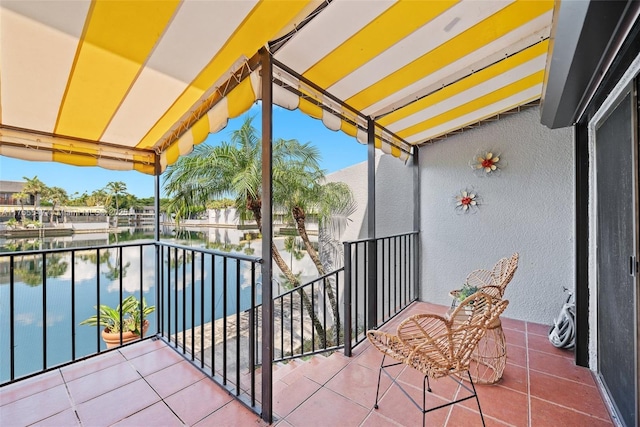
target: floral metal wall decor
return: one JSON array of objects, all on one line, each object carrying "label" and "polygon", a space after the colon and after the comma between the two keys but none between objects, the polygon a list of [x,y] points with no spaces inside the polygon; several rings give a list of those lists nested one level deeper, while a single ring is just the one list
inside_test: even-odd
[{"label": "floral metal wall decor", "polygon": [[499,155],[491,151],[486,151],[482,152],[479,152],[470,163],[471,167],[478,176],[492,176],[499,175],[504,164]]},{"label": "floral metal wall decor", "polygon": [[455,197],[455,209],[460,213],[473,213],[477,212],[480,202],[480,198],[477,193],[472,190],[464,189],[459,192]]}]

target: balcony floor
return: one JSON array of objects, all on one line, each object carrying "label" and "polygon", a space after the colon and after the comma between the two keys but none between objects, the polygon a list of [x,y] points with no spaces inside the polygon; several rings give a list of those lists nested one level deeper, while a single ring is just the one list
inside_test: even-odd
[{"label": "balcony floor", "polygon": [[[149,340],[4,387],[0,391],[0,423],[3,427],[32,425],[45,426],[135,426],[150,425],[167,426],[198,425],[232,426],[265,425],[260,419],[161,340]],[[547,340],[547,326],[502,318],[502,322],[508,344],[508,362],[502,379],[497,385],[478,385],[477,390],[487,426],[613,425],[592,374],[588,369],[574,366],[572,353],[554,348]],[[412,426],[421,424],[421,414],[388,379],[383,379],[379,409],[373,410],[378,369],[382,355],[366,342],[355,348],[353,358],[347,358],[339,353],[274,366],[274,424],[280,426]],[[481,425],[475,399],[427,414],[427,425],[458,426]],[[422,376],[409,368],[400,368],[394,373],[412,395],[421,398]],[[398,321],[415,312],[442,312],[447,308],[424,303],[416,303],[383,329],[393,330]],[[434,393],[428,398],[438,400],[438,395],[454,395],[459,392],[454,382],[445,378],[431,383]]]}]

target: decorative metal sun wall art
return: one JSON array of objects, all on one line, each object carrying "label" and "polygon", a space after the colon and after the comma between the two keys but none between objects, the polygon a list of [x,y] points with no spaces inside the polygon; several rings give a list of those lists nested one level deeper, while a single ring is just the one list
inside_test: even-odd
[{"label": "decorative metal sun wall art", "polygon": [[472,189],[462,189],[455,197],[455,208],[458,213],[476,213],[480,204],[480,198],[477,193]]},{"label": "decorative metal sun wall art", "polygon": [[504,166],[504,161],[501,160],[500,154],[495,153],[492,151],[481,151],[475,155],[475,156],[469,163],[474,172],[478,176],[496,176],[500,174],[501,170]]}]

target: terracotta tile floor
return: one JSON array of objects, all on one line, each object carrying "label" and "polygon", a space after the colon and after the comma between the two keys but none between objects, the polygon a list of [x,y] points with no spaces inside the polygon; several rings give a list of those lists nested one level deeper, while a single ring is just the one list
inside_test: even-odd
[{"label": "terracotta tile floor", "polygon": [[[161,426],[233,426],[266,425],[257,416],[191,365],[161,340],[140,343],[4,387],[0,391],[0,426]],[[547,342],[547,326],[502,319],[508,346],[508,361],[503,378],[497,385],[478,385],[477,390],[487,426],[601,426],[613,425],[592,375],[588,369],[574,366],[571,352],[556,349]],[[280,426],[414,426],[422,424],[421,414],[391,382],[383,376],[379,409],[373,409],[377,376],[381,355],[365,342],[355,348],[353,358],[346,358],[340,353],[274,366],[274,424]],[[427,426],[481,426],[475,399],[427,414]],[[422,399],[422,376],[409,368],[397,367],[393,373],[411,395]],[[437,403],[463,392],[453,381],[445,378],[432,383],[433,393],[428,396],[430,402]],[[416,303],[383,329],[393,330],[400,319],[417,312],[444,312],[447,308],[424,303]]]}]

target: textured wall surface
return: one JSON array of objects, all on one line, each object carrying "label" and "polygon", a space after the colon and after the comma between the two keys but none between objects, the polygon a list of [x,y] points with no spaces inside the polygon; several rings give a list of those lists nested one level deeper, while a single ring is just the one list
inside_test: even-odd
[{"label": "textured wall surface", "polygon": [[[510,304],[505,316],[549,325],[557,315],[564,300],[563,286],[574,288],[574,168],[572,134],[571,129],[551,130],[540,124],[538,108],[533,108],[421,148],[420,153],[421,189],[418,197],[411,166],[378,151],[376,157],[376,216],[378,237],[413,231],[413,204],[417,199],[421,204],[421,238],[422,250],[421,299],[440,304],[450,304],[449,291],[462,285],[468,273],[477,268],[491,268],[497,260],[518,251],[520,255],[519,267],[506,292]],[[359,207],[341,240],[353,240],[367,237],[367,164],[364,162],[328,175],[327,180],[347,182],[351,187]],[[487,150],[502,154],[503,170],[499,176],[477,177],[469,165],[478,152]],[[459,214],[455,209],[455,196],[463,188],[474,189],[482,199],[476,214]]]},{"label": "textured wall surface", "polygon": [[[421,212],[422,270],[421,299],[440,304],[450,304],[449,290],[461,287],[469,271],[480,268],[491,268],[498,259],[519,251],[520,257],[519,267],[505,294],[510,301],[505,317],[550,324],[558,314],[564,299],[563,286],[573,289],[575,279],[574,268],[574,161],[571,129],[550,130],[540,124],[538,108],[531,109],[504,118],[420,149],[421,183]],[[469,165],[478,152],[488,150],[498,153],[505,164],[499,176],[477,177]],[[455,209],[455,195],[463,188],[472,188],[482,199],[476,214],[458,214]]]},{"label": "textured wall surface", "polygon": [[387,155],[377,156],[376,181],[376,233],[378,237],[382,237],[414,231],[413,218],[414,202],[418,203],[419,197],[414,191],[413,167],[410,161],[406,164],[397,158]]},{"label": "textured wall surface", "polygon": [[366,237],[367,233],[366,222],[367,196],[367,163],[366,161],[326,175],[326,182],[344,182],[351,188],[357,207],[356,212],[349,217],[349,221],[345,231],[340,240],[345,241],[357,240]]},{"label": "textured wall surface", "polygon": [[[410,162],[406,164],[400,160],[390,155],[383,154],[380,150],[376,150],[376,235],[381,237],[413,231],[413,218],[414,200],[418,197],[415,193],[413,179],[413,169]],[[351,217],[347,228],[341,240],[345,241],[361,239],[368,237],[367,230],[368,201],[367,162],[363,162],[347,168],[328,174],[326,178],[328,182],[346,182],[352,190],[358,209]]]}]

